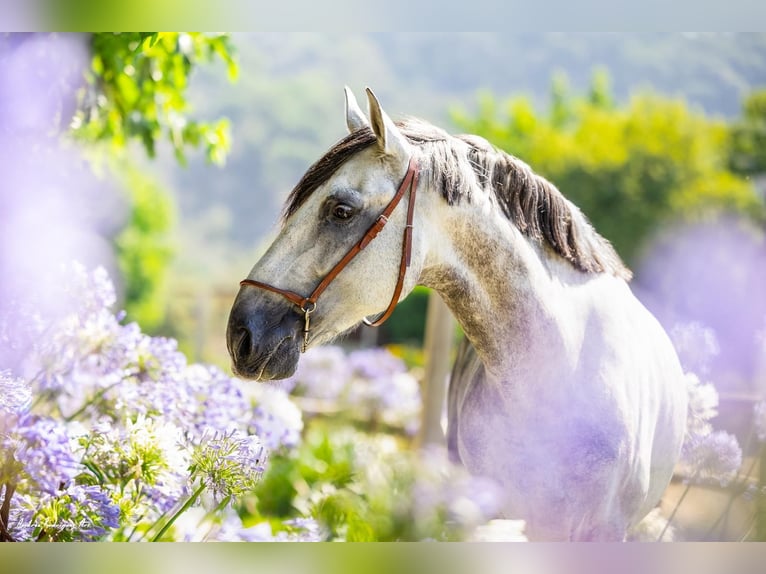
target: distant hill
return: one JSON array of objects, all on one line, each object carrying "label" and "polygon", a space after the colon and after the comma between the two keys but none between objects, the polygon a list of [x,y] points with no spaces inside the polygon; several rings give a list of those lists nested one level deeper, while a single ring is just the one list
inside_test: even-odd
[{"label": "distant hill", "polygon": [[232,121],[233,151],[224,170],[208,166],[195,157],[188,169],[180,169],[169,159],[158,166],[178,196],[184,228],[198,237],[245,247],[257,245],[274,227],[284,198],[306,168],[344,132],[342,85],[349,84],[360,96],[365,85],[372,86],[391,115],[418,115],[450,129],[448,111],[451,106],[473,109],[478,91],[488,90],[501,97],[524,92],[542,107],[546,104],[552,74],[564,71],[574,89],[584,88],[596,67],[608,69],[616,98],[624,101],[633,91],[648,89],[684,98],[709,114],[732,117],[738,114],[740,100],[750,89],[766,85],[766,34],[365,34],[335,35],[284,33],[235,35],[241,66],[239,83],[230,85],[222,70],[204,70],[193,79],[191,97],[197,115],[204,117],[228,116]]}]

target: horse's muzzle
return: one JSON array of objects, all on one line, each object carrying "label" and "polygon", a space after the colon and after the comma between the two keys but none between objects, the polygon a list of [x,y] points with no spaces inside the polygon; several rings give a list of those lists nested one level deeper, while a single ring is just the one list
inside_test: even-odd
[{"label": "horse's muzzle", "polygon": [[232,308],[229,318],[226,337],[228,350],[232,361],[233,372],[243,378],[265,381],[286,378],[294,373],[299,359],[301,342],[301,319],[294,309],[280,301],[272,302],[261,296],[240,293]]}]

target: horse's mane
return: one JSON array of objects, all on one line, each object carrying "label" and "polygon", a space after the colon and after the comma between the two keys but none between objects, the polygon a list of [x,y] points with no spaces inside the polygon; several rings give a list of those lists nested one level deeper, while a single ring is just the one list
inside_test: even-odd
[{"label": "horse's mane", "polygon": [[[408,141],[420,150],[422,177],[428,177],[450,206],[471,198],[473,184],[490,193],[506,217],[525,235],[536,242],[546,245],[581,271],[589,273],[606,272],[628,280],[632,275],[609,242],[597,233],[579,209],[566,199],[554,185],[541,176],[534,173],[526,163],[494,147],[483,138],[472,135],[451,136],[441,129],[421,120],[407,119],[396,124]],[[284,209],[283,220],[287,220],[317,188],[329,179],[333,173],[354,155],[372,145],[377,140],[371,129],[363,128],[346,136],[310,167],[290,194]]]}]

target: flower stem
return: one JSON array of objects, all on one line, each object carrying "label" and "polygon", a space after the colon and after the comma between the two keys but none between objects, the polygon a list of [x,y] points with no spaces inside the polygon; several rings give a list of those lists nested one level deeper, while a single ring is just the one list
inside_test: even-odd
[{"label": "flower stem", "polygon": [[67,416],[64,416],[63,418],[65,422],[70,422],[83,413],[99,399],[105,395],[109,391],[118,385],[123,381],[118,379],[118,381],[101,389],[96,393],[77,410],[73,413]]},{"label": "flower stem", "polygon": [[202,483],[183,505],[165,524],[162,528],[151,540],[153,542],[159,541],[164,534],[177,519],[182,514],[194,503],[201,494],[205,487]]},{"label": "flower stem", "polygon": [[658,538],[657,542],[661,542],[666,532],[670,526],[672,521],[676,514],[681,504],[687,495],[690,489],[692,484],[691,480],[690,480],[678,501],[675,506],[664,527]]},{"label": "flower stem", "polygon": [[8,531],[7,529],[9,521],[11,499],[15,490],[15,485],[6,481],[5,486],[5,497],[3,501],[2,506],[0,509],[0,541],[14,541],[14,539]]}]

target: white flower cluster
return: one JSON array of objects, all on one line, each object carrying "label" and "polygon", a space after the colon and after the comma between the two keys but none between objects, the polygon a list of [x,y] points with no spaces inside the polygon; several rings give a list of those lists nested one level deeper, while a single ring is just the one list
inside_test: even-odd
[{"label": "white flower cluster", "polygon": [[689,399],[686,434],[682,450],[678,472],[693,482],[717,482],[724,486],[735,478],[742,463],[742,451],[735,436],[724,431],[714,429],[710,421],[718,414],[718,393],[712,384],[700,382],[699,378],[692,372],[685,375]]}]

